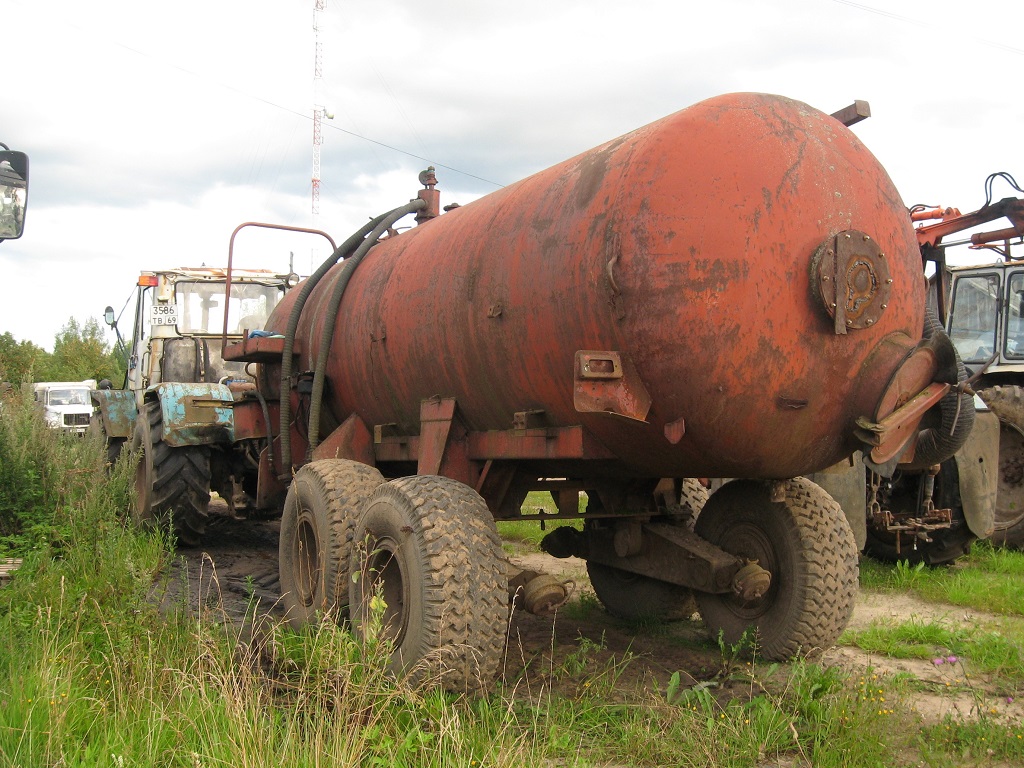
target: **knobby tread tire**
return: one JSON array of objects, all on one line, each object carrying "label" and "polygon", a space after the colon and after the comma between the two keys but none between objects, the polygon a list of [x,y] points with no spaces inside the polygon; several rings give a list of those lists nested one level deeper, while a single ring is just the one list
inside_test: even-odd
[{"label": "knobby tread tire", "polygon": [[[354,461],[338,459],[325,459],[306,464],[296,474],[289,488],[283,511],[279,547],[279,563],[282,598],[287,619],[296,629],[326,616],[341,619],[347,617],[349,570],[353,548],[353,532],[362,506],[377,487],[385,482],[377,468]],[[296,538],[300,519],[308,520],[317,538],[317,552],[322,561],[315,583],[306,585],[312,594],[308,605],[300,597],[296,557],[300,556],[300,548]]]},{"label": "knobby tread tire", "polygon": [[978,394],[1000,421],[999,472],[994,531],[990,539],[994,544],[1015,549],[1024,549],[1024,387],[1013,385],[998,385],[979,390]]},{"label": "knobby tread tire", "polygon": [[689,516],[691,521],[689,526],[692,530],[694,523],[709,498],[709,490],[697,480],[692,478],[683,479],[681,490],[679,504],[680,511]]},{"label": "knobby tread tire", "polygon": [[142,451],[137,472],[137,520],[145,525],[156,525],[162,528],[169,524],[180,543],[191,546],[198,544],[207,524],[211,476],[209,447],[203,446],[171,447],[162,441],[162,412],[159,402],[150,401],[145,404],[139,416],[133,441],[133,449]]},{"label": "knobby tread tire", "polygon": [[355,629],[360,634],[367,619],[372,576],[366,569],[366,554],[386,538],[396,543],[410,597],[403,609],[406,627],[395,648],[389,665],[394,673],[407,676],[415,684],[439,684],[446,689],[461,692],[488,687],[498,670],[505,646],[508,605],[506,561],[494,521],[483,499],[474,490],[454,480],[438,476],[414,476],[397,479],[379,487],[368,502],[356,529],[358,563],[353,561],[353,570],[359,570],[363,577],[350,583],[351,610]]},{"label": "knobby tread tire", "polygon": [[591,585],[597,598],[612,616],[631,621],[668,621],[690,618],[697,610],[693,592],[689,588],[634,573],[592,561],[587,561],[587,571]]},{"label": "knobby tread tire", "polygon": [[698,605],[713,636],[721,630],[725,643],[736,644],[750,625],[757,628],[756,654],[768,660],[781,661],[800,655],[812,655],[831,647],[845,628],[851,616],[858,587],[858,554],[854,536],[839,505],[823,490],[804,477],[786,481],[784,502],[771,502],[767,483],[739,480],[728,483],[712,495],[697,522],[696,532],[731,553],[749,557],[732,539],[737,530],[759,531],[769,541],[775,563],[770,590],[760,601],[745,605],[731,595],[697,594]]}]

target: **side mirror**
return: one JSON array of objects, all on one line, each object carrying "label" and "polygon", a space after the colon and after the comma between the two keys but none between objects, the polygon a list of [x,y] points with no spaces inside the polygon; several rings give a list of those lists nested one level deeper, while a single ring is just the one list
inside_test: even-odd
[{"label": "side mirror", "polygon": [[104,313],[104,321],[109,327],[114,328],[115,324],[115,316],[113,308],[110,306],[106,306]]},{"label": "side mirror", "polygon": [[27,155],[22,152],[9,150],[5,148],[0,151],[0,241],[19,238],[23,233],[28,191],[29,163]]}]

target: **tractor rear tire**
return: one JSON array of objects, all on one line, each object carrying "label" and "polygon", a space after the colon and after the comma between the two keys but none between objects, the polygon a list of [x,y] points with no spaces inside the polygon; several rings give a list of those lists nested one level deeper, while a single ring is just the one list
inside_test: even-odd
[{"label": "tractor rear tire", "polygon": [[994,544],[1014,549],[1024,549],[1024,386],[994,386],[979,391],[980,396],[1000,420],[999,467],[994,531],[990,539]]},{"label": "tractor rear tire", "polygon": [[508,611],[506,562],[496,528],[485,502],[472,488],[440,476],[414,476],[397,479],[379,487],[365,505],[355,530],[356,552],[350,569],[357,577],[350,580],[350,609],[354,631],[363,639],[386,639],[392,646],[388,669],[416,685],[438,684],[449,691],[486,690],[497,673],[504,649]]},{"label": "tractor rear tire", "polygon": [[204,446],[171,447],[162,441],[162,410],[159,402],[151,401],[144,404],[137,420],[132,445],[134,451],[141,454],[136,469],[135,482],[136,498],[132,516],[140,527],[165,529],[170,528],[180,544],[193,547],[198,544],[207,523],[211,476],[209,447]]},{"label": "tractor rear tire", "polygon": [[786,481],[784,501],[772,502],[769,483],[735,479],[713,493],[697,520],[695,533],[732,554],[757,562],[771,574],[771,586],[761,598],[747,602],[733,594],[696,593],[698,606],[710,634],[730,645],[737,645],[749,629],[756,632],[755,654],[768,661],[782,661],[798,655],[813,655],[833,645],[845,628],[852,613],[858,585],[858,551],[852,531],[839,505],[822,489],[804,477]]},{"label": "tractor rear tire", "polygon": [[[924,563],[930,566],[941,566],[950,564],[969,552],[972,544],[977,538],[968,525],[964,515],[960,496],[958,468],[955,457],[942,462],[940,474],[936,477],[935,490],[933,496],[935,508],[951,509],[951,527],[933,532],[930,543],[903,537],[897,550],[897,533],[877,529],[868,520],[865,554],[877,560],[890,563],[906,561],[912,564]],[[907,473],[905,482],[910,483],[905,493],[894,495],[890,502],[893,506],[893,511],[912,509],[918,505],[917,488],[921,478],[917,475]]]},{"label": "tractor rear tire", "polygon": [[283,510],[279,543],[279,569],[283,603],[287,620],[296,629],[326,617],[336,620],[346,618],[348,603],[348,585],[354,528],[363,504],[384,480],[378,469],[355,461],[327,459],[308,463],[297,472],[289,488]]}]

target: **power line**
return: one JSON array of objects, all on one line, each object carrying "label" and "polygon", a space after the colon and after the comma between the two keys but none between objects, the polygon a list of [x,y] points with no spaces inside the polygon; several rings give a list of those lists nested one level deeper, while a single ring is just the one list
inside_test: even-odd
[{"label": "power line", "polygon": [[[833,2],[845,5],[860,10],[918,26],[927,26],[939,29],[943,26],[927,19],[905,16],[850,0],[832,0]],[[979,44],[1001,50],[1018,55],[1024,55],[1024,49],[1018,48],[995,41],[974,37],[970,37],[973,41]]]},{"label": "power line", "polygon": [[[65,25],[82,33],[85,37],[94,41],[100,39],[112,46],[120,48],[142,58],[150,60],[168,68],[215,85],[225,90],[307,120],[312,120],[311,116],[301,112],[175,63],[158,58],[146,52],[105,36],[96,30],[62,19]],[[480,176],[371,138],[329,123],[326,127],[357,139],[432,165],[500,188],[505,185]],[[17,3],[25,7],[24,3]]]}]

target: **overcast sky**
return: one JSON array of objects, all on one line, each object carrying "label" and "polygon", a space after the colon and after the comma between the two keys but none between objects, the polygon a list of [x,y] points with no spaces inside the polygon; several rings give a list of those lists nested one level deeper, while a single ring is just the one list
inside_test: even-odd
[{"label": "overcast sky", "polygon": [[[225,264],[232,229],[249,219],[321,228],[340,241],[373,216],[415,197],[419,169],[436,165],[443,203],[466,202],[698,101],[728,91],[763,91],[794,97],[828,113],[865,98],[874,116],[853,128],[890,172],[906,203],[950,204],[966,211],[982,206],[986,175],[1006,170],[1024,184],[1024,104],[1018,88],[1024,56],[1022,0],[931,0],[927,4],[886,0],[629,0],[523,0],[513,3],[478,0],[328,0],[319,16],[323,71],[318,101],[335,117],[323,123],[320,214],[311,215],[312,115],[314,100],[314,0],[179,0],[173,3],[0,0],[4,76],[0,80],[0,141],[30,154],[30,199],[25,236],[0,244],[0,330],[51,349],[54,335],[69,318],[99,317],[108,303],[120,312],[142,269]],[[236,242],[236,265],[287,269],[290,251],[303,274],[328,254],[314,238],[279,238],[263,230],[247,230]],[[997,184],[996,199],[1014,192]]]}]

